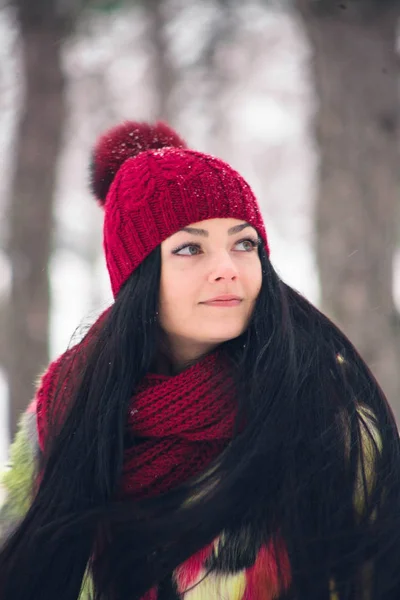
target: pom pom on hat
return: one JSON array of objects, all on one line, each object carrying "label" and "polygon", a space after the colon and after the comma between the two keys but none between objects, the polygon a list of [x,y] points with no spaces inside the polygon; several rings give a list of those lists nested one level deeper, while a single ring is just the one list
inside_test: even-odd
[{"label": "pom pom on hat", "polygon": [[91,169],[91,189],[99,204],[104,205],[109,189],[118,170],[127,159],[132,158],[145,151],[158,149],[167,147],[186,148],[186,143],[174,130],[164,123],[160,122],[153,125],[131,121],[127,121],[109,130],[100,137],[92,153]]}]

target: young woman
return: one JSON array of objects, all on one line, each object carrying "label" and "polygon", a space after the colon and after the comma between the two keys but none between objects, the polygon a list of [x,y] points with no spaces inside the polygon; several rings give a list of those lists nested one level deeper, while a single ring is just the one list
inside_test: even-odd
[{"label": "young woman", "polygon": [[[268,240],[258,205],[249,185],[226,162],[189,149],[170,127],[127,122],[101,136],[92,157],[92,185],[95,196],[104,207],[104,250],[115,300],[79,342],[51,364],[42,378],[15,443],[12,468],[7,476],[11,493],[5,511],[14,515],[19,511],[13,504],[23,485],[11,481],[28,481],[21,464],[29,458],[34,486],[26,511],[7,533],[0,555],[0,600],[74,600],[78,597],[117,600],[398,600],[400,596],[400,457],[397,427],[384,395],[357,351],[333,323],[278,277],[269,260]],[[32,422],[39,450],[32,441]]]}]

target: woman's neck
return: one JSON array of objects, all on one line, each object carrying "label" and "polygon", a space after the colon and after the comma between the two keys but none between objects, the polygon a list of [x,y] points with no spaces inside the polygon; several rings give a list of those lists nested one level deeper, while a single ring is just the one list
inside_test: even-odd
[{"label": "woman's neck", "polygon": [[171,351],[171,349],[167,350],[164,346],[161,347],[155,359],[151,370],[158,374],[172,376],[176,375],[195,364],[205,356],[215,350],[215,347],[209,348],[208,351],[193,353],[189,356],[181,355],[178,356]]}]

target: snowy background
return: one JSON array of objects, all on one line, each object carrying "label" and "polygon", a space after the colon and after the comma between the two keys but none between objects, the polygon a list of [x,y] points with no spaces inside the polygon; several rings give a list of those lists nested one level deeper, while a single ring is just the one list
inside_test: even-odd
[{"label": "snowy background", "polygon": [[[310,72],[310,48],[298,18],[291,11],[272,9],[267,11],[249,2],[243,10],[240,31],[233,45],[222,52],[220,58],[228,76],[223,95],[217,99],[230,129],[222,144],[205,135],[206,115],[201,94],[197,95],[190,81],[184,82],[185,98],[172,123],[192,147],[218,155],[227,160],[245,176],[259,198],[270,240],[272,262],[284,280],[318,304],[319,291],[313,251],[313,212],[318,162],[311,126],[316,100]],[[155,101],[152,94],[148,50],[143,42],[144,21],[138,12],[123,11],[110,15],[100,15],[83,25],[64,49],[64,68],[68,78],[68,121],[63,150],[59,165],[56,199],[56,233],[59,243],[51,261],[52,306],[51,315],[51,358],[64,351],[78,326],[93,319],[112,299],[101,247],[102,212],[90,195],[88,187],[88,164],[90,151],[98,133],[123,119],[152,120]],[[0,123],[0,228],[7,208],[7,194],[13,160],[13,138],[24,92],[21,74],[17,32],[9,13],[4,8],[0,13],[0,82],[1,100]],[[175,23],[174,52],[187,60],[196,53],[211,10],[211,3],[205,1],[196,13],[182,14],[180,18],[187,20],[184,28]],[[4,377],[0,374],[0,467],[6,463],[9,441],[7,434],[7,391]],[[0,293],[9,285],[9,273],[6,257],[0,252]]]}]

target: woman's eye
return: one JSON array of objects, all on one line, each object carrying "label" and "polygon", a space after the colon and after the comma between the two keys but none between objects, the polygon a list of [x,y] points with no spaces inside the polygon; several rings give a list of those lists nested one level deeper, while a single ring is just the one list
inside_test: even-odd
[{"label": "woman's eye", "polygon": [[243,244],[241,245],[245,245],[245,251],[248,252],[249,252],[253,250],[257,247],[258,243],[255,240],[251,239],[244,239],[246,240],[242,240],[238,241],[236,245]]},{"label": "woman's eye", "polygon": [[258,241],[250,238],[249,238],[245,240],[239,240],[236,244],[236,245],[241,244],[246,244],[245,252],[251,252],[256,249],[258,245]]},{"label": "woman's eye", "polygon": [[[197,244],[185,244],[179,247],[172,251],[172,254],[176,254],[178,256],[197,256],[202,253],[201,247]],[[247,239],[243,240],[239,240],[235,245],[236,250],[240,244],[243,247],[238,251],[243,252],[252,252],[258,245],[257,240]]]},{"label": "woman's eye", "polygon": [[199,246],[191,244],[189,244],[175,250],[174,251],[173,253],[177,255],[184,256],[189,256],[196,255],[199,250]]}]

